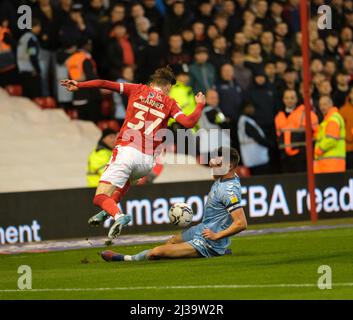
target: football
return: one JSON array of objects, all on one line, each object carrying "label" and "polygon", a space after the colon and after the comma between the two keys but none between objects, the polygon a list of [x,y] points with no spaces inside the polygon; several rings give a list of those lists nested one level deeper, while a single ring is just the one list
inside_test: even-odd
[{"label": "football", "polygon": [[173,204],[169,211],[169,217],[172,224],[182,227],[185,227],[191,223],[192,221],[193,216],[193,212],[192,208],[185,203],[177,203]]}]

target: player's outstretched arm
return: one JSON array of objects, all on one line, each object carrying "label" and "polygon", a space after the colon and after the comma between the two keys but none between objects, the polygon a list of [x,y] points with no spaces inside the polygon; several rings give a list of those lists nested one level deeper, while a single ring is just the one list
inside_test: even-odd
[{"label": "player's outstretched arm", "polygon": [[247,222],[243,208],[238,208],[230,213],[233,220],[233,223],[226,229],[222,231],[216,233],[209,229],[205,229],[203,232],[203,236],[207,239],[213,240],[217,240],[234,235],[241,232],[247,228]]},{"label": "player's outstretched arm", "polygon": [[68,91],[76,91],[82,88],[94,88],[105,89],[115,91],[122,91],[120,87],[121,87],[120,83],[115,82],[111,81],[96,79],[98,80],[93,80],[80,82],[73,80],[65,79],[67,80],[61,80],[61,85],[65,87]]},{"label": "player's outstretched arm", "polygon": [[193,128],[197,123],[201,115],[203,109],[205,105],[205,98],[204,93],[200,92],[195,96],[195,100],[197,104],[195,109],[194,112],[187,116],[181,112],[175,116],[175,119],[178,123],[187,128]]}]

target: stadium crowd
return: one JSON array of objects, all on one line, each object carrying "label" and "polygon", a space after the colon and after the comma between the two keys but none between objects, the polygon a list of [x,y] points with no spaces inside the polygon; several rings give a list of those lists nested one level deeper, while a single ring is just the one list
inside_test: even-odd
[{"label": "stadium crowd", "polygon": [[[206,105],[198,126],[207,129],[219,128],[230,129],[229,141],[240,150],[243,164],[249,168],[252,174],[305,171],[305,119],[302,94],[302,63],[299,0],[142,0],[138,1],[110,0],[46,0],[28,1],[0,0],[0,87],[21,83],[24,96],[31,98],[43,96],[55,97],[57,104],[69,112],[77,110],[79,119],[96,121],[114,119],[121,124],[125,116],[126,99],[116,94],[112,96],[113,112],[103,112],[107,95],[98,90],[81,90],[72,94],[58,87],[58,79],[88,80],[98,78],[127,82],[148,82],[148,77],[157,68],[168,64],[174,69],[177,81],[171,92],[187,115],[195,109],[194,95],[200,91],[206,94]],[[326,0],[312,0],[310,25],[312,121],[312,130],[316,139],[315,146],[316,172],[342,171],[353,168],[353,0],[329,0],[332,12],[332,29],[319,30],[317,23],[319,6],[326,4]],[[24,4],[32,6],[33,17],[31,30],[19,30],[17,26],[17,6]],[[170,122],[171,129],[179,129],[178,124]]]}]

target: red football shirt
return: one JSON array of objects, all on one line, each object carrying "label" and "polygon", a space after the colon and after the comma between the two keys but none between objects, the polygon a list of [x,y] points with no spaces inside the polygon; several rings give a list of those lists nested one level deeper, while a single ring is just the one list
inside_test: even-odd
[{"label": "red football shirt", "polygon": [[128,103],[125,120],[117,137],[116,145],[129,145],[147,154],[153,154],[157,147],[161,144],[163,133],[159,136],[157,132],[162,129],[166,129],[170,117],[176,118],[182,112],[175,100],[164,94],[161,90],[141,84],[117,83],[117,92],[128,96]]}]

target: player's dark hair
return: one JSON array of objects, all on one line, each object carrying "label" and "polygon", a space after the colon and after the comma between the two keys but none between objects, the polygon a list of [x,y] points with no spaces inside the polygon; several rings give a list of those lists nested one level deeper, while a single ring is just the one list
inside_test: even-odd
[{"label": "player's dark hair", "polygon": [[218,156],[221,157],[225,156],[228,157],[229,155],[230,164],[231,162],[232,166],[236,168],[238,165],[240,160],[240,156],[238,152],[235,148],[229,147],[231,148],[225,147],[220,147],[218,150]]},{"label": "player's dark hair", "polygon": [[156,69],[153,75],[151,76],[150,83],[154,83],[154,84],[163,86],[169,84],[174,85],[176,82],[175,76],[171,67],[168,64],[168,66],[161,68]]}]

